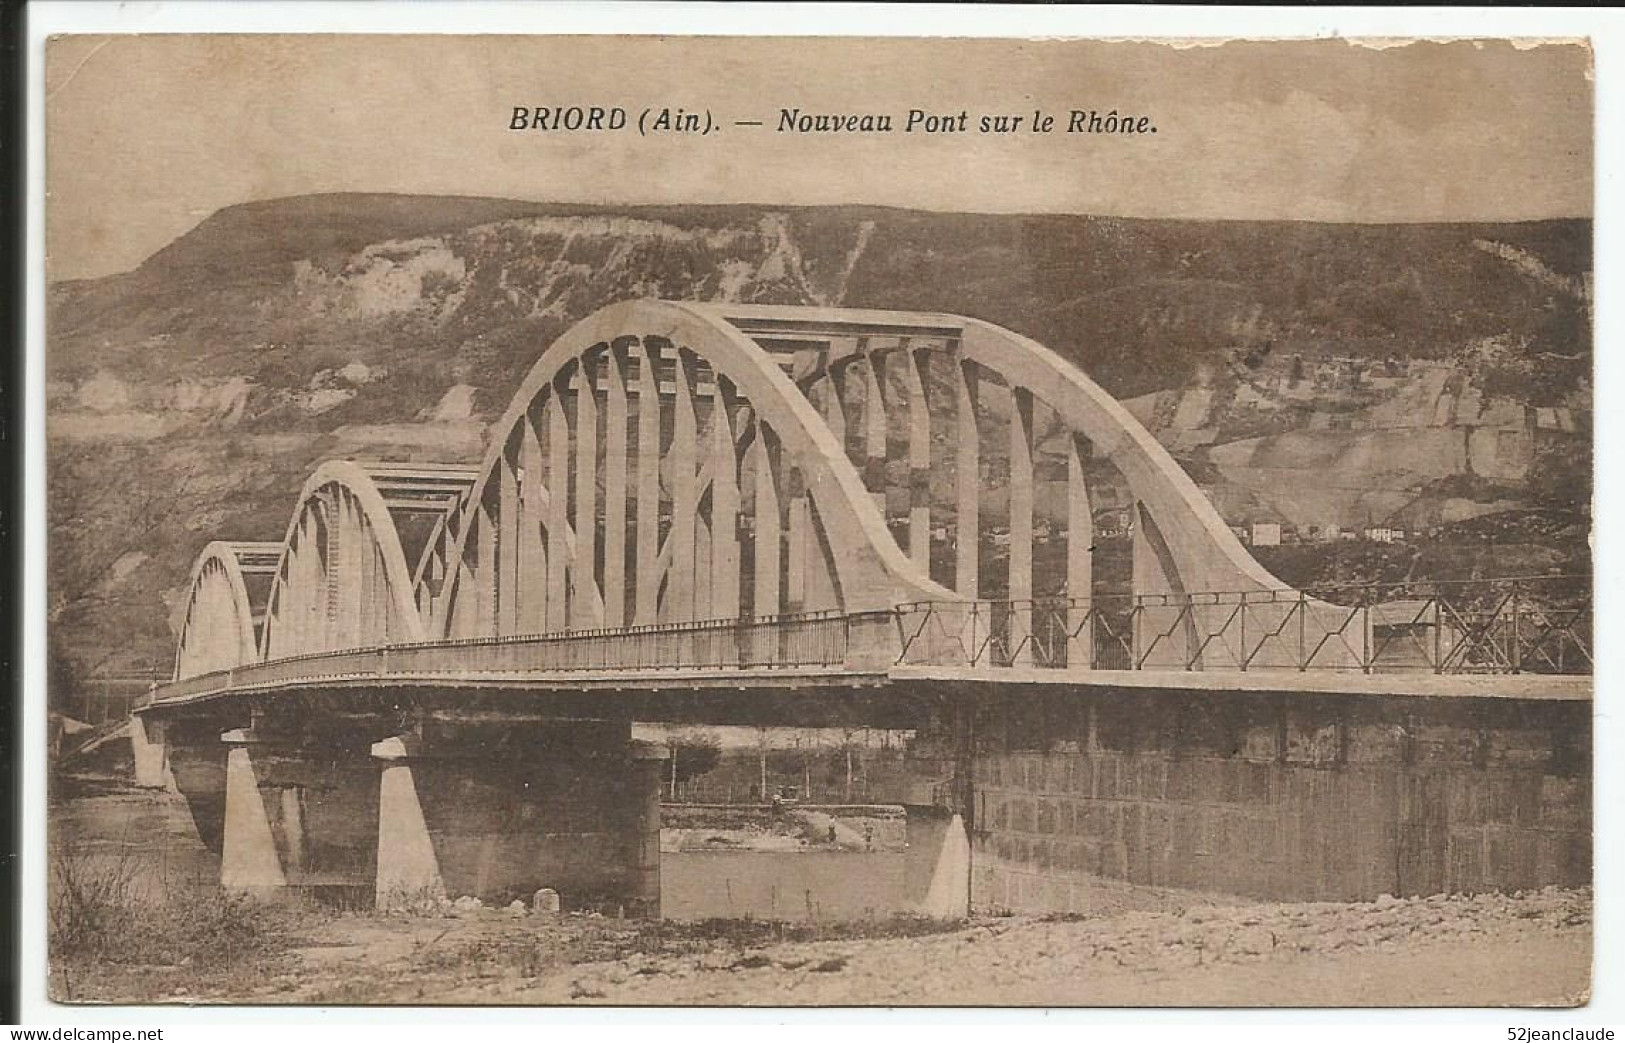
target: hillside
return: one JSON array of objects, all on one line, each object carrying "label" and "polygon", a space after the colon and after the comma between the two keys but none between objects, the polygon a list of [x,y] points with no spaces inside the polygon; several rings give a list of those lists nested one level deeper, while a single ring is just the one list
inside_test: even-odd
[{"label": "hillside", "polygon": [[53,285],[48,312],[53,605],[60,668],[82,672],[164,663],[172,653],[171,616],[195,552],[213,535],[278,540],[302,477],[323,456],[469,461],[536,355],[569,325],[609,302],[643,296],[955,311],[1006,325],[1054,348],[1136,409],[1233,520],[1350,525],[1401,519],[1420,529],[1535,508],[1574,514],[1590,501],[1590,222],[1376,226],[1156,221],[1074,216],[953,215],[858,207],[591,207],[449,197],[342,195],[278,200],[223,209],[125,275]]}]

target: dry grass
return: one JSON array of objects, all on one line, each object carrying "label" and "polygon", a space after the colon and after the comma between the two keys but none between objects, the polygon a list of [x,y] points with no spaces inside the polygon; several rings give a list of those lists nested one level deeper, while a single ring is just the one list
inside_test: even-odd
[{"label": "dry grass", "polygon": [[309,911],[275,906],[220,892],[155,893],[143,886],[135,861],[123,856],[90,856],[59,849],[52,854],[48,910],[52,998],[68,1002],[87,997],[87,987],[140,968],[180,971],[182,976],[230,976],[258,966],[286,952],[296,938],[295,930]]}]

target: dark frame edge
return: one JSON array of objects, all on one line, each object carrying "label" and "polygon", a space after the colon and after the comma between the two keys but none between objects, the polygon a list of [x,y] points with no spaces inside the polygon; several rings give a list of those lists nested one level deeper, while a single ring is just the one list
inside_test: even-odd
[{"label": "dark frame edge", "polygon": [[20,535],[22,511],[25,332],[26,234],[26,6],[23,0],[0,0],[0,67],[5,71],[0,90],[0,232],[6,243],[0,250],[0,319],[7,345],[0,367],[0,473],[7,475],[0,505],[0,668],[6,687],[5,709],[0,715],[0,839],[0,889],[5,911],[0,917],[6,924],[0,940],[0,1022],[19,1025],[23,958],[21,947],[21,861],[22,781],[20,740],[24,698],[21,681],[22,560]]}]

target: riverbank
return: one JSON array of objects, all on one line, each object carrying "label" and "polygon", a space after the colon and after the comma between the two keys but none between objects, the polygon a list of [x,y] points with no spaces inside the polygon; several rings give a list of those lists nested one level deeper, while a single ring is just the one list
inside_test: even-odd
[{"label": "riverbank", "polygon": [[79,971],[74,998],[98,1002],[317,1004],[691,1005],[1390,1006],[1576,1005],[1590,993],[1591,893],[1549,890],[1518,896],[1492,895],[1349,904],[1205,906],[1167,913],[1134,913],[1088,920],[1010,917],[949,922],[900,917],[824,925],[739,920],[690,923],[618,920],[592,916],[536,917],[482,909],[439,919],[330,914],[283,922],[285,949],[238,966],[126,963]]},{"label": "riverbank", "polygon": [[932,921],[903,914],[903,819],[881,808],[848,811],[678,808],[663,810],[663,922],[464,908],[445,916],[415,918],[228,899],[214,884],[218,869],[196,836],[183,802],[168,794],[86,786],[52,810],[54,896],[76,895],[85,903],[64,922],[71,945],[53,945],[53,995],[63,1001],[151,1003],[392,1004],[1051,1005],[1574,1005],[1589,993],[1592,905],[1590,889],[1333,904],[1248,904],[1212,896],[1160,894],[1153,910],[1131,911],[1134,889],[1103,881],[1099,916]]}]

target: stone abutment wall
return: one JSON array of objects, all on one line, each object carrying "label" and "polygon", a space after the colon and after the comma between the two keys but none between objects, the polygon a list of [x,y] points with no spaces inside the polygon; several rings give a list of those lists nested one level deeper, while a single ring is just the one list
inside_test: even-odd
[{"label": "stone abutment wall", "polygon": [[920,753],[950,770],[952,744],[965,749],[964,720],[972,721],[970,783],[956,785],[971,841],[971,904],[978,911],[1089,912],[1132,894],[1139,902],[1170,891],[1284,901],[1327,901],[1590,884],[1591,878],[1591,704],[1580,701],[1012,688],[985,686],[963,694],[960,714],[944,714],[921,735]]}]

